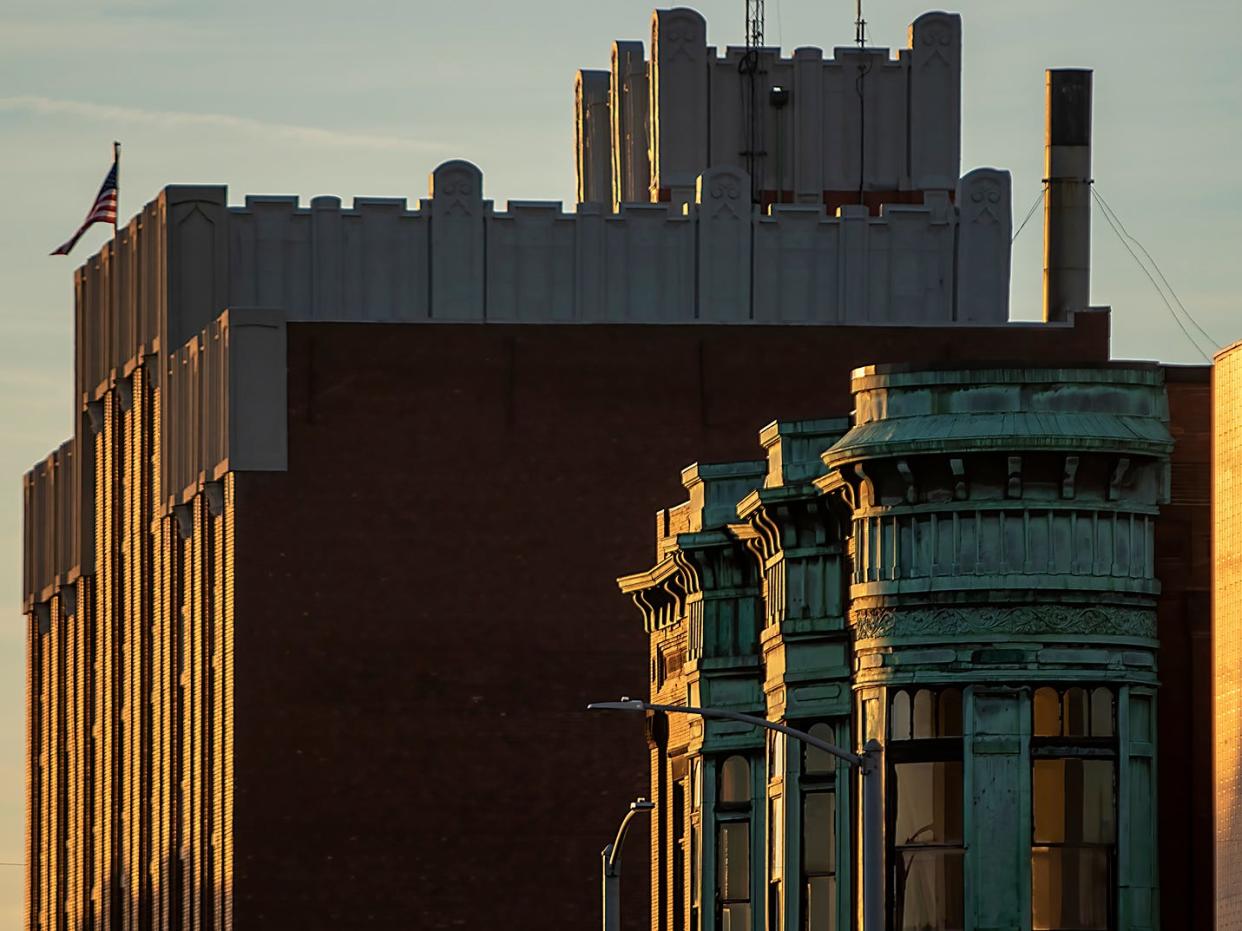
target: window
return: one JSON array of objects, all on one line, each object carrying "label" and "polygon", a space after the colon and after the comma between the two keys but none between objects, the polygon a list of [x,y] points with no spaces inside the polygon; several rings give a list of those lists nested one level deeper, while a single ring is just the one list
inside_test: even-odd
[{"label": "window", "polygon": [[1037,931],[1105,931],[1113,927],[1116,826],[1116,795],[1114,697],[1111,689],[1074,687],[1062,689],[1047,687],[1037,690],[1033,698],[1032,779],[1032,927]]},{"label": "window", "polygon": [[734,755],[727,758],[721,768],[720,777],[719,803],[723,806],[750,805],[750,781],[749,762],[743,757]]},{"label": "window", "polygon": [[768,824],[769,829],[768,848],[769,853],[768,876],[768,931],[780,931],[784,926],[782,885],[784,870],[784,797],[780,793],[769,797]]},{"label": "window", "polygon": [[[802,761],[802,816],[801,820],[802,850],[801,861],[803,897],[802,906],[802,931],[835,931],[837,924],[837,898],[836,875],[837,858],[836,803],[836,757],[821,749],[804,745]],[[838,742],[835,730],[830,724],[819,722],[807,729],[810,735],[832,743]]]},{"label": "window", "polygon": [[959,688],[925,689],[892,691],[889,703],[889,763],[888,798],[890,849],[889,862],[893,928],[899,931],[960,931],[964,926],[963,768],[962,763],[962,700]]},{"label": "window", "polygon": [[751,774],[749,761],[743,756],[735,755],[726,758],[720,768],[716,818],[717,822],[717,875],[716,879],[718,914],[719,931],[744,931],[751,927],[751,891],[750,838]]}]

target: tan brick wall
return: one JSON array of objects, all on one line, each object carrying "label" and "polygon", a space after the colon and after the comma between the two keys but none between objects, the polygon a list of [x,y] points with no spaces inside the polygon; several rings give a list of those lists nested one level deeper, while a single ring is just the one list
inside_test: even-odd
[{"label": "tan brick wall", "polygon": [[1217,356],[1213,377],[1213,600],[1215,740],[1216,832],[1216,926],[1219,931],[1242,929],[1242,461],[1242,344],[1236,344]]}]

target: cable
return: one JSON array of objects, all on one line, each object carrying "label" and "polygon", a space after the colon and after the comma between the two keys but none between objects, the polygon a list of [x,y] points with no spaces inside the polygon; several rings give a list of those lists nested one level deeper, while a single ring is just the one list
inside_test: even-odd
[{"label": "cable", "polygon": [[1110,214],[1126,238],[1136,245],[1151,264],[1159,278],[1184,314],[1201,334],[1211,343],[1218,348],[1222,345],[1202,328],[1194,317],[1183,304],[1154,259],[1148,251],[1125,227],[1116,212],[1093,185],[1092,191],[1103,210]]},{"label": "cable", "polygon": [[1047,186],[1047,181],[1041,185],[1041,188],[1030,208],[1011,239],[1011,245],[1015,242],[1018,237],[1032,217],[1044,196]]},{"label": "cable", "polygon": [[865,159],[865,109],[864,82],[872,67],[873,63],[869,58],[865,66],[860,64],[858,68],[859,73],[856,79],[856,90],[859,101],[859,178],[858,203],[865,205],[865,174],[866,170]]},{"label": "cable", "polygon": [[1102,210],[1102,214],[1126,250],[1138,265],[1150,282],[1172,317],[1188,340],[1209,365],[1212,361],[1195,340],[1157,284],[1154,278],[1126,241],[1107,211]]}]

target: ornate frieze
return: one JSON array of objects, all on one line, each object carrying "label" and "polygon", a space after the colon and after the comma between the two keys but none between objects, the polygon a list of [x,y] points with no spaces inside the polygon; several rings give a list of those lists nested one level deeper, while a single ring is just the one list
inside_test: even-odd
[{"label": "ornate frieze", "polygon": [[1156,614],[1152,608],[1110,605],[1086,606],[1047,604],[1048,605],[859,608],[850,611],[850,624],[854,628],[856,641],[905,638],[925,640],[977,635],[982,639],[1013,636],[1037,636],[1054,635],[1058,637],[1105,636],[1152,640],[1156,638]]}]

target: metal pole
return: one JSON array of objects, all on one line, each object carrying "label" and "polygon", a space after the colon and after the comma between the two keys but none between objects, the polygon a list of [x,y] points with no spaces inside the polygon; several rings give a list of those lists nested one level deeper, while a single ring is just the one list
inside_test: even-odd
[{"label": "metal pole", "polygon": [[605,846],[601,852],[602,892],[602,909],[603,931],[620,931],[620,868],[622,847],[631,821],[637,812],[650,812],[654,807],[654,803],[644,798],[639,798],[630,803],[629,810],[621,822],[613,842]]},{"label": "metal pole", "polygon": [[[759,717],[725,709],[690,706],[662,705],[626,698],[618,702],[599,702],[588,705],[588,710],[617,710],[634,712],[649,710],[739,721],[781,733],[829,753],[858,768],[862,775],[862,883],[863,925],[860,931],[884,931],[884,825],[882,763],[882,745],[874,739],[868,741],[861,756],[802,731]],[[618,927],[605,924],[605,931],[618,931]],[[605,896],[610,890],[605,879]]]},{"label": "metal pole", "polygon": [[614,846],[610,842],[601,852],[602,872],[603,931],[620,931],[620,878],[618,873],[612,872],[610,865],[611,856]]},{"label": "metal pole", "polygon": [[862,867],[863,931],[881,931],[884,927],[884,863],[882,769],[881,744],[873,738],[864,746],[865,763],[862,769]]}]

